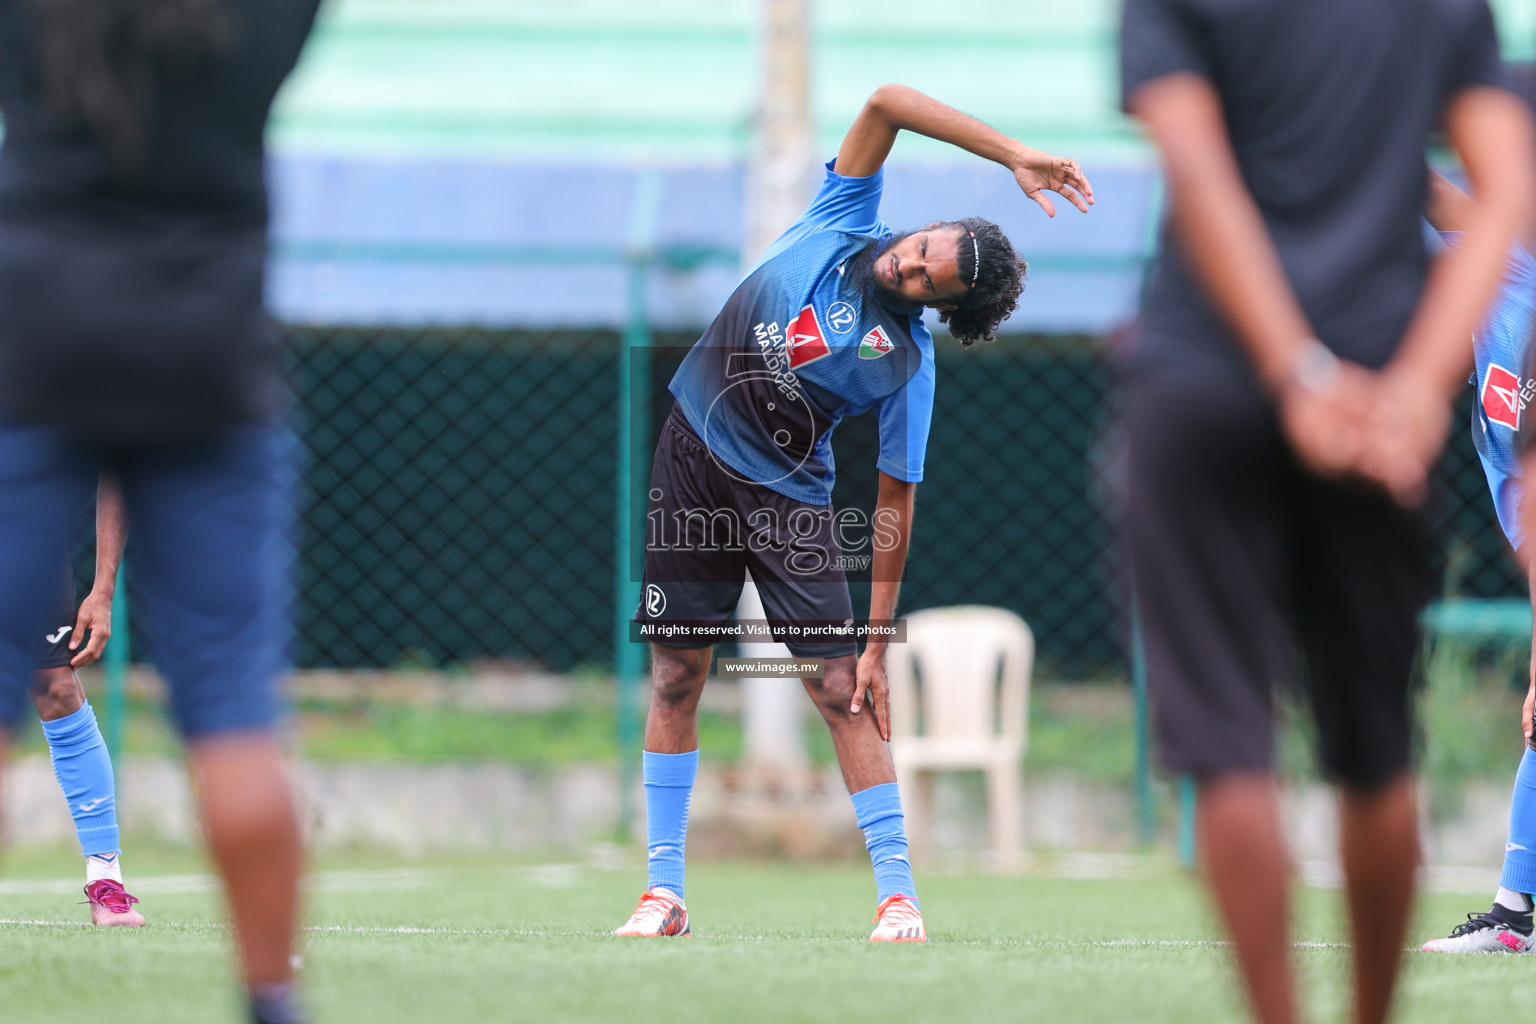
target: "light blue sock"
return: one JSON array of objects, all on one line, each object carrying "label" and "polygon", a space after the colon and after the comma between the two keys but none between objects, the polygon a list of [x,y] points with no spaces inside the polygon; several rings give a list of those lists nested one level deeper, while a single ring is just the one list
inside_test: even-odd
[{"label": "light blue sock", "polygon": [[917,905],[915,885],[908,855],[908,843],[904,828],[904,817],[897,783],[888,783],[874,786],[851,795],[858,825],[863,833],[873,866],[877,889],[877,902],[897,894],[905,895]]},{"label": "light blue sock", "polygon": [[1500,885],[1517,893],[1530,894],[1536,891],[1536,753],[1527,748],[1520,763],[1511,801],[1508,835]]},{"label": "light blue sock", "polygon": [[119,831],[116,816],[114,774],[108,751],[91,705],[87,701],[79,710],[62,718],[42,723],[56,777],[67,799],[84,857],[119,853]]},{"label": "light blue sock", "polygon": [[679,754],[643,752],[643,778],[646,797],[649,887],[665,887],[683,899],[684,893],[686,827],[692,791],[697,773],[699,754],[695,751]]}]

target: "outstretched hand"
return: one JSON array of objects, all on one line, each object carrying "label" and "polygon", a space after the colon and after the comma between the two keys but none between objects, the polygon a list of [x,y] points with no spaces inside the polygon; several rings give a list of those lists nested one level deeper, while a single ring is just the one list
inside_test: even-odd
[{"label": "outstretched hand", "polygon": [[1053,191],[1064,197],[1083,213],[1094,203],[1092,187],[1075,159],[1058,157],[1037,149],[1024,147],[1012,166],[1016,181],[1027,196],[1041,206],[1049,218],[1055,216],[1054,206],[1046,191]]}]

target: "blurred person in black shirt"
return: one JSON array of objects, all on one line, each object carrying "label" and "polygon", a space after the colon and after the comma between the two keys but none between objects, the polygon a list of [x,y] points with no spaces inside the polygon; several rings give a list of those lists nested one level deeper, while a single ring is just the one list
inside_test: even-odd
[{"label": "blurred person in black shirt", "polygon": [[[1424,480],[1447,432],[1451,396],[1467,379],[1476,329],[1536,187],[1528,112],[1505,87],[1486,0],[1246,0],[1126,0],[1121,36],[1124,107],[1145,124],[1163,159],[1172,203],[1136,344],[1125,363],[1120,399],[1127,455],[1123,518],[1163,766],[1195,777],[1199,794],[1198,834],[1208,881],[1231,937],[1256,1017],[1269,1024],[1297,1019],[1288,950],[1288,874],[1273,774],[1273,689],[1301,657],[1323,771],[1342,788],[1341,849],[1355,949],[1355,1020],[1379,1024],[1390,1008],[1418,860],[1411,776],[1409,674],[1417,649],[1417,614],[1431,593],[1431,535]],[[1439,129],[1461,154],[1476,195],[1460,247],[1431,264],[1420,224],[1428,187],[1424,150]]]},{"label": "blurred person in black shirt", "polygon": [[102,471],[119,480],[133,531],[129,556],[155,661],[168,685],[173,718],[188,744],[208,844],[225,884],[254,1021],[288,1024],[300,1019],[291,986],[301,848],[277,729],[288,641],[296,442],[286,422],[278,337],[262,305],[267,223],[263,139],[269,108],[309,34],[319,0],[0,0],[0,106],[6,130],[0,154],[0,727],[18,720],[62,563]]}]

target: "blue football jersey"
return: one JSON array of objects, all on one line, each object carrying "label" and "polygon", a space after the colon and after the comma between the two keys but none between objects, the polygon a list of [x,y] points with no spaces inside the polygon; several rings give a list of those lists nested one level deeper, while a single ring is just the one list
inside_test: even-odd
[{"label": "blue football jersey", "polygon": [[932,339],[918,314],[895,313],[864,293],[848,272],[857,256],[890,236],[890,229],[877,217],[884,172],[859,179],[834,174],[829,162],[825,181],[806,212],[765,252],[685,358],[669,386],[684,416],[723,466],[740,477],[809,504],[830,505],[835,476],[831,434],[843,417],[879,408],[880,470],[903,481],[921,481],[932,410],[935,377]]},{"label": "blue football jersey", "polygon": [[[1525,378],[1533,331],[1536,326],[1536,260],[1519,245],[1512,247],[1500,285],[1485,320],[1473,338],[1476,367],[1471,383],[1478,389],[1471,426],[1474,443],[1486,475],[1499,523],[1512,546],[1518,550],[1523,540],[1518,512],[1521,484],[1517,440],[1522,417],[1536,391],[1536,380]],[[1443,232],[1442,236],[1451,246],[1459,243],[1459,233]]]}]

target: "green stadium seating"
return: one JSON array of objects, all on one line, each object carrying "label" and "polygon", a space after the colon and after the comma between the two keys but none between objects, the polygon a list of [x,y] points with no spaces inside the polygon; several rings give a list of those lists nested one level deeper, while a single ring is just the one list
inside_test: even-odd
[{"label": "green stadium seating", "polygon": [[[278,146],[346,153],[461,153],[601,162],[647,160],[673,165],[746,159],[756,83],[757,0],[442,0],[338,0],[329,6],[303,63],[281,100],[273,134]],[[812,84],[820,147],[831,147],[873,87],[893,79],[926,90],[1034,144],[1098,159],[1145,156],[1136,134],[1118,112],[1115,40],[1118,0],[974,0],[936,5],[929,0],[812,0],[815,47]],[[1529,60],[1536,51],[1536,5],[1527,0],[1494,0],[1509,58]],[[918,143],[902,149],[903,158],[946,159],[942,146]]]}]

